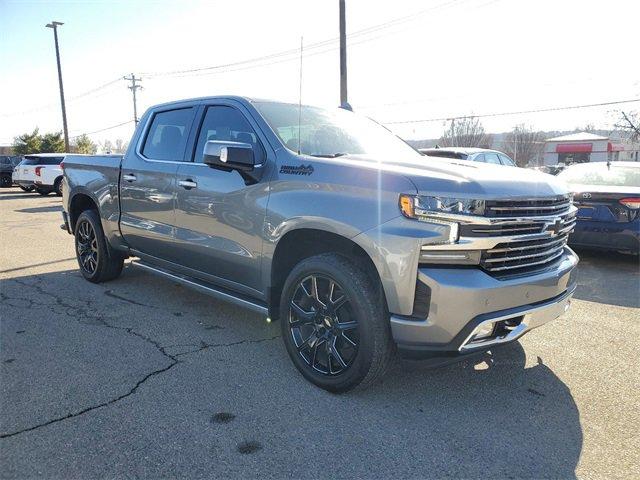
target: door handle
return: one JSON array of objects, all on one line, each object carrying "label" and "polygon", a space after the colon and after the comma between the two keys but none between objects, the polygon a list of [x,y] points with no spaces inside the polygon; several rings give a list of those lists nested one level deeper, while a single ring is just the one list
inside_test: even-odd
[{"label": "door handle", "polygon": [[126,181],[131,183],[137,180],[137,177],[133,174],[124,174],[122,178]]},{"label": "door handle", "polygon": [[197,184],[196,182],[191,180],[192,179],[188,179],[186,180],[182,180],[178,181],[178,185],[188,190],[195,188],[197,188]]}]

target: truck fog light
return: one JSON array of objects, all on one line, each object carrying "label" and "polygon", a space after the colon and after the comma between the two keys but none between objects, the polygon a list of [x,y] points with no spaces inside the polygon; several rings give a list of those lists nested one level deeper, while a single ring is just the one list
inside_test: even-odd
[{"label": "truck fog light", "polygon": [[492,337],[495,329],[495,323],[491,322],[492,323],[483,323],[478,326],[474,331],[472,335],[470,340],[471,342],[486,339]]}]

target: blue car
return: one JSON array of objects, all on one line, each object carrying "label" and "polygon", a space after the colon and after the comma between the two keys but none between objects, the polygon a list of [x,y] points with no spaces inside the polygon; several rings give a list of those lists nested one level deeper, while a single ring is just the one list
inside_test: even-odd
[{"label": "blue car", "polygon": [[618,251],[638,255],[640,248],[640,162],[595,162],[572,165],[561,172],[557,177],[566,181],[574,195],[574,203],[578,208],[576,228],[569,238],[569,244],[573,246]]}]

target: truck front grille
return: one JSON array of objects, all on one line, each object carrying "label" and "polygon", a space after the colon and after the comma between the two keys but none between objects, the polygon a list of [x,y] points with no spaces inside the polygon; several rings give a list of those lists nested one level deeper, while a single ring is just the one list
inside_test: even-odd
[{"label": "truck front grille", "polygon": [[558,215],[563,214],[569,211],[571,204],[570,197],[564,196],[549,197],[547,198],[524,200],[495,200],[487,201],[485,205],[485,216],[490,217],[517,217]]},{"label": "truck front grille", "polygon": [[481,266],[490,273],[524,273],[543,268],[559,259],[567,242],[568,232],[557,236],[534,240],[524,241],[514,241],[500,244],[489,250],[484,251],[481,258]]},{"label": "truck front grille", "polygon": [[[559,259],[567,242],[570,232],[574,229],[576,222],[575,211],[568,214],[562,215],[557,225],[548,223],[538,224],[538,230],[531,233],[541,233],[550,232],[545,237],[532,239],[526,235],[511,237],[508,242],[500,243],[490,249],[483,251],[480,264],[487,272],[501,275],[526,273],[545,268]],[[523,224],[527,226],[532,224]]]}]

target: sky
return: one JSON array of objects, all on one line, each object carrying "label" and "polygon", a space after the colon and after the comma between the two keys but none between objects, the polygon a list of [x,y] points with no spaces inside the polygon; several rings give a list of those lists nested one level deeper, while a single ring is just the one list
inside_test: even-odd
[{"label": "sky", "polygon": [[[142,78],[143,89],[138,91],[138,112],[156,103],[198,96],[232,94],[297,102],[302,78],[302,103],[336,107],[339,100],[338,0],[206,1],[177,0],[47,1],[0,0],[0,145],[11,144],[15,136],[37,127],[43,132],[62,130],[53,31],[44,26],[54,19],[65,23],[58,29],[70,137],[86,133],[95,141],[128,139],[133,131],[132,95],[123,76],[133,73]],[[638,59],[640,3],[634,0],[589,1],[585,0],[346,0],[347,12],[349,102],[356,111],[383,123],[405,139],[439,138],[447,121],[412,122],[457,116],[520,111],[640,99],[640,63]],[[540,130],[570,130],[590,124],[603,129],[613,128],[620,110],[640,110],[640,102],[572,110],[481,118],[487,132],[504,132],[521,123]],[[300,42],[304,48],[300,73]]]}]

